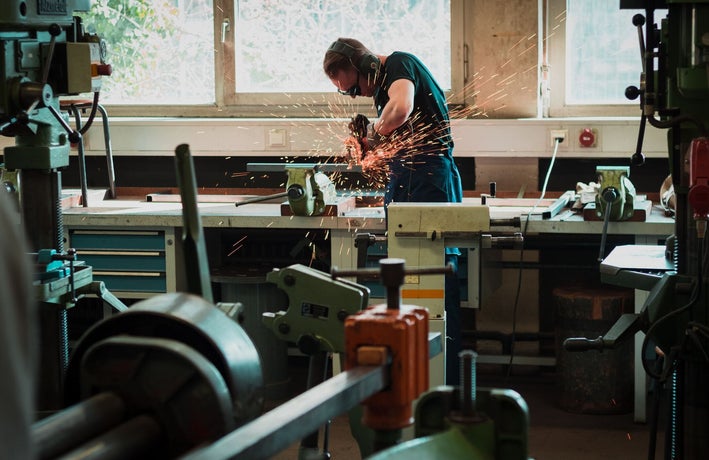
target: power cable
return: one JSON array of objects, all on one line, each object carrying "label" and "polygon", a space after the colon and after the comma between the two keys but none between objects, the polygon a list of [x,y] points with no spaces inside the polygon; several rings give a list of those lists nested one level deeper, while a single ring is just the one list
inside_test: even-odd
[{"label": "power cable", "polygon": [[564,139],[556,137],[554,144],[554,148],[550,163],[544,180],[540,196],[531,209],[527,214],[524,228],[522,231],[522,246],[520,251],[518,277],[514,305],[513,303],[512,326],[510,349],[510,355],[505,382],[509,379],[515,354],[515,341],[517,322],[517,314],[521,290],[521,285],[524,257],[524,243],[529,223],[531,216],[542,201],[545,196],[548,183],[555,161],[557,154],[559,145]]}]

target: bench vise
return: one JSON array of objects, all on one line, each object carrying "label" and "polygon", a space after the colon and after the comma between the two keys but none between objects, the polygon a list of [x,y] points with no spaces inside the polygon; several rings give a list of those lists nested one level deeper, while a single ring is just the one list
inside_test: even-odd
[{"label": "bench vise", "polygon": [[267,274],[267,281],[275,284],[288,295],[289,303],[287,311],[269,312],[263,313],[262,322],[273,331],[279,339],[295,343],[303,353],[311,355],[319,351],[340,353],[345,351],[344,334],[345,318],[362,310],[367,306],[369,298],[369,288],[344,279],[332,279],[329,275],[300,264],[295,264],[284,268],[275,270]]}]

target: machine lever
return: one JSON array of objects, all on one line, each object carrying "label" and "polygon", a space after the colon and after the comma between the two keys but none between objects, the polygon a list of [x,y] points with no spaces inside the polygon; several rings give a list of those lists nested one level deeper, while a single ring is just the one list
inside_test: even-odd
[{"label": "machine lever", "polygon": [[352,270],[340,270],[336,267],[331,267],[331,276],[334,280],[339,277],[370,275],[379,275],[382,283],[387,288],[387,308],[393,310],[398,310],[401,305],[400,290],[402,285],[405,284],[405,275],[424,275],[447,274],[455,274],[455,267],[450,263],[443,267],[428,267],[404,268],[405,263],[404,259],[396,258],[387,258],[379,260],[380,268],[368,268]]},{"label": "machine lever", "polygon": [[643,165],[645,161],[645,157],[642,151],[646,121],[647,119],[644,113],[641,116],[636,147],[636,149],[631,158],[631,164],[635,166]]},{"label": "machine lever", "polygon": [[72,143],[78,143],[81,139],[81,133],[75,130],[65,121],[61,115],[56,109],[56,108],[51,105],[47,107],[52,114],[55,118],[66,131],[68,134],[69,141]]},{"label": "machine lever", "polygon": [[641,14],[637,14],[633,16],[632,21],[633,25],[635,25],[637,29],[639,44],[641,58],[642,64],[643,72],[644,74],[646,70],[645,57],[645,43],[643,31],[643,27],[645,24],[645,17]]},{"label": "machine lever", "polygon": [[568,351],[572,352],[594,350],[602,351],[605,349],[612,349],[618,344],[630,337],[640,330],[640,322],[639,315],[628,313],[621,316],[604,336],[600,336],[594,339],[582,338],[567,338],[563,343],[563,348]]},{"label": "machine lever", "polygon": [[603,339],[602,335],[594,339],[582,338],[568,338],[564,340],[563,344],[563,348],[568,351],[573,352],[593,350],[595,349],[601,351],[604,349]]}]

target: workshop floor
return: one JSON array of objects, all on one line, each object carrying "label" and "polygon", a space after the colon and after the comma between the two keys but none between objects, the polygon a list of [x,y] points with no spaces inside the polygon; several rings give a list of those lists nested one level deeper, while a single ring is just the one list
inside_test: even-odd
[{"label": "workshop floor", "polygon": [[[520,393],[527,403],[530,412],[529,457],[538,460],[593,460],[608,459],[639,460],[648,458],[649,425],[634,422],[632,413],[613,415],[591,415],[570,413],[561,409],[558,402],[558,394],[554,373],[546,371],[517,376],[513,375],[506,380],[499,374],[478,374],[478,385],[482,387],[510,388]],[[329,444],[332,459],[360,459],[359,450],[349,431],[347,416],[340,416],[333,420],[330,427]],[[304,388],[304,376],[307,369],[307,360],[290,356],[289,363],[292,379],[291,390],[297,393],[297,388]],[[280,460],[297,460],[298,445],[294,444],[273,458]],[[656,458],[663,458],[663,441],[661,433],[658,437]]]}]

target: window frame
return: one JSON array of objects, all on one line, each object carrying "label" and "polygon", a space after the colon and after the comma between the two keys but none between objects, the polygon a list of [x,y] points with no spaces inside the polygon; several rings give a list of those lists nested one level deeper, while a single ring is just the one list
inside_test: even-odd
[{"label": "window frame", "polygon": [[[546,0],[547,9],[544,28],[548,50],[546,62],[542,66],[547,70],[548,80],[549,96],[548,118],[586,117],[638,117],[639,107],[638,103],[625,105],[621,104],[601,104],[597,105],[571,104],[566,104],[566,20],[567,0]],[[636,82],[629,81],[627,86],[640,84],[640,73]],[[633,34],[632,25],[628,24],[628,34]]]},{"label": "window frame", "polygon": [[[373,105],[370,98],[357,98],[353,100],[348,96],[338,95],[333,87],[332,93],[309,92],[305,93],[237,93],[225,82],[234,81],[235,75],[235,58],[234,35],[234,0],[213,0],[214,22],[214,44],[215,104],[173,105],[112,105],[108,107],[112,116],[171,117],[202,117],[287,118],[327,118],[324,114],[329,113],[332,105],[345,106],[354,113],[374,114]],[[465,53],[464,36],[464,22],[463,13],[465,0],[450,0],[451,20],[451,90],[445,95],[450,97],[450,104],[462,104],[466,101],[465,86],[465,66],[468,62],[460,57]],[[222,41],[222,24],[229,24],[224,33],[224,41]]]}]

